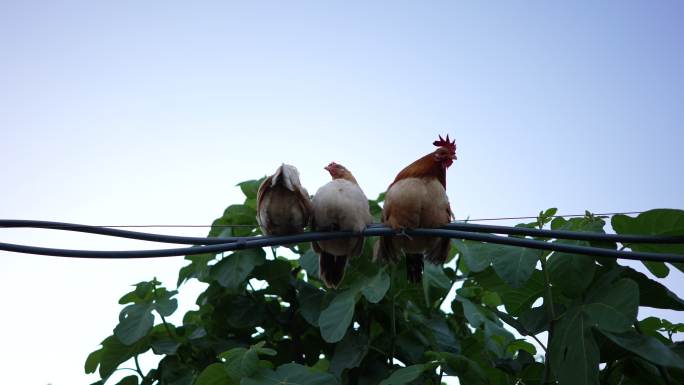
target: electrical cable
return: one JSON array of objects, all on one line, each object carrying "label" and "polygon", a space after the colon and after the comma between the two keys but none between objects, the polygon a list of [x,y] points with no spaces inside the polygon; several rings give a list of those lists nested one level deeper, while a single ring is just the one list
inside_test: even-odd
[{"label": "electrical cable", "polygon": [[[360,232],[339,231],[335,232],[308,232],[299,234],[282,236],[263,236],[232,238],[230,242],[182,248],[147,250],[105,251],[75,250],[38,247],[5,243],[0,243],[0,250],[23,253],[64,257],[85,258],[142,258],[165,257],[232,251],[248,248],[257,248],[284,245],[305,242],[347,238],[363,236],[396,236],[398,232],[386,227],[376,225],[371,226]],[[630,251],[624,251],[559,243],[554,243],[530,239],[495,235],[441,228],[442,229],[417,229],[405,230],[403,236],[423,236],[444,237],[477,241],[561,252],[594,256],[638,260],[669,262],[684,262],[684,255]],[[87,228],[81,229],[73,227],[80,230],[94,230]]]}]

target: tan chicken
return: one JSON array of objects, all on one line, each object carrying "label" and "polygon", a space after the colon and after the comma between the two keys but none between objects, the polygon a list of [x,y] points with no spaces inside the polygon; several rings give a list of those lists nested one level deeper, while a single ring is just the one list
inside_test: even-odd
[{"label": "tan chicken", "polygon": [[[321,187],[312,199],[313,211],[312,227],[314,231],[362,231],[372,220],[367,199],[353,175],[342,165],[332,162],[325,168],[331,175],[332,181]],[[343,278],[348,257],[360,256],[363,248],[364,238],[359,236],[352,238],[312,242],[313,249],[319,254],[319,267],[320,277],[328,287],[337,287]]]},{"label": "tan chicken", "polygon": [[257,221],[264,235],[283,235],[300,233],[309,224],[312,211],[311,201],[307,190],[301,186],[298,170],[292,165],[282,164],[273,175],[265,179],[260,186],[257,193]]},{"label": "tan chicken", "polygon": [[[453,217],[446,191],[446,171],[456,158],[456,148],[455,141],[451,142],[447,134],[446,140],[441,137],[432,144],[438,147],[435,151],[420,158],[402,170],[396,177],[386,192],[382,215],[382,222],[393,229],[400,230],[419,228],[434,228],[443,226],[450,222]],[[375,246],[375,258],[385,262],[398,262],[402,250],[406,254],[407,274],[409,281],[420,282],[422,278],[423,259],[435,264],[444,263],[450,250],[450,238],[399,235],[381,237]]]}]

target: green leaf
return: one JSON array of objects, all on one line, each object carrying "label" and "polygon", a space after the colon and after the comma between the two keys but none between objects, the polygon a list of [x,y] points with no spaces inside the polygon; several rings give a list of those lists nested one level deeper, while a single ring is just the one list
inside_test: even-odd
[{"label": "green leaf", "polygon": [[535,269],[537,263],[542,255],[540,250],[510,246],[498,245],[492,248],[491,252],[493,256],[492,262],[494,269],[501,279],[508,283],[511,286],[517,288],[522,287],[529,279]]},{"label": "green leaf", "polygon": [[231,379],[223,364],[219,363],[213,363],[208,366],[201,372],[194,385],[231,385],[238,384],[232,379]]},{"label": "green leaf", "polygon": [[326,342],[333,343],[340,341],[342,339],[350,325],[353,317],[357,291],[353,290],[345,290],[335,296],[328,306],[321,313],[318,321],[322,337]]},{"label": "green leaf", "polygon": [[577,307],[572,309],[557,322],[555,331],[550,344],[552,370],[556,375],[560,385],[599,385],[598,377],[599,355],[598,347],[592,336],[588,316]]},{"label": "green leaf", "polygon": [[395,370],[389,377],[380,382],[380,385],[402,385],[407,384],[417,379],[423,372],[426,368],[426,365],[422,364],[416,364]]},{"label": "green leaf", "polygon": [[542,222],[547,223],[553,219],[557,212],[557,208],[550,208],[546,210],[539,216],[545,221]]},{"label": "green leaf", "polygon": [[491,308],[495,308],[499,306],[503,303],[501,298],[498,293],[494,292],[493,292],[488,291],[484,292],[481,298],[482,303],[487,306]]},{"label": "green leaf", "polygon": [[309,279],[314,278],[318,279],[319,275],[319,257],[314,251],[310,249],[303,255],[299,258],[299,263],[302,268],[306,270]]},{"label": "green leaf", "polygon": [[507,348],[507,352],[513,354],[521,350],[526,352],[531,355],[535,355],[537,353],[534,345],[524,340],[515,340],[510,342]]},{"label": "green leaf", "polygon": [[471,272],[479,272],[485,270],[491,263],[492,257],[491,252],[493,246],[489,244],[475,241],[463,241],[454,239],[453,242],[459,252],[464,263]]},{"label": "green leaf", "polygon": [[[624,215],[616,215],[612,217],[611,224],[616,233],[628,235],[684,235],[684,210],[670,209],[654,209],[642,213],[634,218]],[[633,251],[646,251],[677,254],[684,254],[684,245],[680,244],[627,244]]]},{"label": "green leaf", "polygon": [[[210,237],[246,236],[251,234],[253,229],[258,227],[256,220],[256,210],[253,208],[246,205],[232,205],[227,207],[222,216],[214,221],[208,235]],[[232,225],[253,226],[251,227],[233,227]]]},{"label": "green leaf", "polygon": [[451,375],[458,375],[461,384],[474,385],[485,385],[489,383],[487,376],[476,362],[463,355],[459,355],[448,353],[441,353],[446,362],[446,372]]},{"label": "green leaf", "polygon": [[424,268],[423,281],[425,286],[430,287],[434,287],[447,290],[451,288],[451,280],[446,275],[443,268],[438,265],[427,263]]},{"label": "green leaf", "polygon": [[684,262],[679,262],[675,263],[670,263],[679,270],[684,273]]},{"label": "green leaf", "polygon": [[325,293],[321,290],[308,283],[301,281],[299,281],[297,285],[297,296],[302,317],[310,324],[316,327],[319,327],[319,319]]},{"label": "green leaf", "polygon": [[239,378],[252,376],[260,369],[260,364],[259,355],[266,355],[273,356],[278,354],[275,350],[268,348],[264,348],[265,342],[261,341],[247,349],[243,347],[236,347],[220,354],[219,356],[225,363],[225,368],[231,378]]},{"label": "green leaf", "polygon": [[255,267],[251,274],[250,278],[254,278],[268,282],[268,286],[265,290],[265,293],[282,297],[288,297],[292,287],[291,283],[293,279],[291,261],[279,258],[278,259],[272,260],[267,260],[259,266]]},{"label": "green leaf", "polygon": [[368,280],[365,286],[363,287],[362,292],[365,297],[368,301],[372,303],[376,303],[380,302],[387,292],[389,288],[390,284],[390,278],[388,274],[383,270],[385,269],[380,269],[376,275]]},{"label": "green leaf", "polygon": [[369,344],[368,337],[363,334],[350,331],[346,335],[336,346],[330,366],[330,371],[338,378],[341,376],[344,369],[354,368],[359,366],[366,355],[368,351]]},{"label": "green leaf", "polygon": [[620,279],[614,283],[596,288],[589,293],[585,301],[587,303],[584,309],[591,318],[594,325],[604,330],[618,332],[630,329],[636,319],[638,308],[638,302],[639,292],[637,284],[633,281],[628,279]]},{"label": "green leaf", "polygon": [[117,385],[138,385],[138,376],[134,375],[130,375],[125,377],[118,382]]},{"label": "green leaf", "polygon": [[232,290],[236,290],[240,288],[246,279],[255,267],[264,263],[265,259],[265,252],[261,249],[249,249],[239,251],[225,257],[211,269],[211,274],[212,278],[218,281],[222,286]]},{"label": "green leaf", "polygon": [[251,180],[242,182],[236,185],[240,187],[240,188],[246,198],[256,198],[259,187],[266,177],[264,177],[257,180]]},{"label": "green leaf", "polygon": [[177,282],[177,287],[186,281],[192,278],[196,278],[200,280],[203,280],[209,270],[208,262],[212,260],[216,257],[216,253],[204,253],[206,254],[189,255],[184,258],[192,262],[188,265],[182,267],[179,271]]},{"label": "green leaf", "polygon": [[322,373],[302,365],[290,363],[278,367],[276,371],[269,369],[262,369],[250,378],[242,378],[241,385],[332,385],[339,384],[335,377],[328,373]]},{"label": "green leaf", "polygon": [[259,360],[257,350],[252,347],[245,352],[242,356],[240,362],[240,370],[244,376],[252,376],[259,368]]},{"label": "green leaf", "polygon": [[330,362],[326,359],[324,358],[320,358],[311,368],[313,371],[321,372],[325,373],[326,371],[327,373],[330,366]]},{"label": "green leaf", "polygon": [[534,270],[530,279],[521,288],[512,288],[500,279],[498,275],[490,268],[480,273],[477,273],[474,278],[482,287],[489,291],[498,293],[502,300],[508,312],[513,315],[518,315],[530,307],[538,298],[542,296],[546,287],[543,273],[539,270]]},{"label": "green leaf", "polygon": [[[243,347],[236,347],[217,355],[224,363],[223,367],[229,377],[236,381],[245,375],[243,371],[243,360],[248,351],[249,350]],[[252,356],[247,358],[248,362],[251,359],[257,358],[257,363],[259,359],[252,354]],[[246,363],[246,367],[248,371],[251,370],[250,363]]]},{"label": "green leaf", "polygon": [[141,385],[145,385],[151,383],[153,379],[159,379],[158,384],[171,385],[192,385],[196,380],[199,370],[186,364],[175,356],[167,356],[160,361],[158,367],[149,371]]},{"label": "green leaf", "polygon": [[120,321],[114,330],[114,334],[124,345],[131,345],[146,336],[153,326],[154,321],[154,317],[151,312],[152,310],[152,304],[146,303],[134,304],[128,306],[123,309],[120,315]]},{"label": "green leaf", "polygon": [[444,268],[440,265],[436,265],[428,262],[424,267],[422,283],[423,291],[425,302],[429,306],[436,306],[440,301],[437,300],[447,295],[452,283],[445,273]]},{"label": "green leaf", "polygon": [[[559,288],[564,294],[570,297],[577,297],[591,284],[596,270],[596,265],[593,258],[583,255],[554,252],[548,260],[548,269],[552,285]],[[588,242],[576,241],[564,241],[559,243],[588,246]]]},{"label": "green leaf", "polygon": [[474,304],[470,300],[463,298],[458,297],[455,299],[462,303],[465,316],[469,324],[473,327],[477,328],[481,326],[488,321],[487,317],[484,313],[484,309]]},{"label": "green leaf", "polygon": [[642,261],[642,262],[652,274],[659,278],[664,278],[668,276],[670,270],[664,262],[646,261]]},{"label": "green leaf", "polygon": [[648,331],[656,331],[662,328],[663,327],[663,323],[662,322],[659,318],[653,317],[648,317],[638,322],[641,329],[641,330]]},{"label": "green leaf", "polygon": [[441,351],[456,353],[460,353],[460,345],[459,341],[444,319],[440,317],[433,317],[425,322],[425,326],[429,332],[433,346]]},{"label": "green leaf", "polygon": [[604,330],[600,330],[601,333],[613,342],[624,349],[629,351],[657,365],[680,369],[684,369],[684,359],[676,354],[669,348],[656,339],[650,336],[639,334],[632,330],[620,333],[614,333]]},{"label": "green leaf", "polygon": [[141,354],[150,348],[145,339],[142,340],[130,346],[122,344],[116,336],[110,336],[102,342],[102,346],[100,359],[99,374],[102,379],[107,379],[116,369],[120,364],[130,359],[137,354]]},{"label": "green leaf", "polygon": [[[173,335],[169,335],[169,331],[163,323],[155,326],[149,334],[150,345],[154,353],[160,355],[175,355],[178,348],[181,344]],[[168,324],[169,328],[173,332],[173,325]]]},{"label": "green leaf", "polygon": [[178,304],[176,299],[171,297],[177,294],[177,291],[167,291],[163,288],[159,288],[157,291],[157,298],[155,298],[153,308],[162,316],[167,317],[173,314],[177,308]]},{"label": "green leaf", "polygon": [[639,302],[640,306],[650,307],[663,309],[684,310],[684,301],[660,283],[650,279],[645,275],[629,267],[623,267],[621,275],[634,281],[638,284],[639,290]]},{"label": "green leaf", "polygon": [[381,221],[382,208],[378,203],[378,202],[372,200],[368,200],[370,213],[373,217],[373,218],[379,222]]},{"label": "green leaf", "polygon": [[601,218],[592,216],[590,217],[584,216],[586,217],[580,217],[568,219],[557,217],[551,221],[551,226],[552,230],[582,231],[587,232],[597,232],[604,233],[605,222]]},{"label": "green leaf", "polygon": [[96,370],[98,365],[99,365],[102,354],[102,349],[99,349],[89,354],[84,365],[85,373],[88,374],[94,373]]},{"label": "green leaf", "polygon": [[518,320],[522,325],[528,333],[535,335],[545,330],[547,330],[549,321],[548,312],[547,308],[544,305],[539,307],[531,308],[522,313],[518,319]]}]

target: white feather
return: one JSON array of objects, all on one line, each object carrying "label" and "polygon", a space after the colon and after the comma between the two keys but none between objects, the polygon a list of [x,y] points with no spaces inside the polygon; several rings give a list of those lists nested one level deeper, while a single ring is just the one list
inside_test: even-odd
[{"label": "white feather", "polygon": [[[369,211],[368,200],[357,184],[343,179],[336,179],[321,187],[317,192],[312,201],[315,229],[320,230],[360,231],[373,221]],[[344,239],[323,241],[317,242],[323,250],[334,255],[346,256],[359,253],[361,249],[358,238]]]}]

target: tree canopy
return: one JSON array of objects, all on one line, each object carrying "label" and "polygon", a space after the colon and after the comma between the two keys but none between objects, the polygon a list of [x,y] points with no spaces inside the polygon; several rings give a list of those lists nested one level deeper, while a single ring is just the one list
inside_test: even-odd
[{"label": "tree canopy", "polygon": [[[372,238],[366,239],[363,255],[351,260],[339,289],[325,289],[318,275],[318,257],[307,244],[187,256],[189,263],[179,271],[177,287],[194,278],[208,285],[195,301],[200,309],[187,312],[179,326],[165,320],[177,310],[176,290],[169,290],[155,279],[137,284],[118,301],[124,306],[112,334],[103,340],[100,347],[86,358],[85,373],[99,373],[103,385],[117,369],[134,365],[137,373],[120,379],[119,385],[157,384],[174,385],[377,384],[441,384],[447,376],[457,376],[463,385],[562,384],[684,384],[684,344],[675,342],[673,335],[684,331],[684,324],[652,317],[636,319],[640,306],[684,311],[684,301],[665,286],[617,260],[453,239],[449,261],[443,267],[426,263],[422,283],[408,283],[404,264],[384,265],[372,261]],[[239,183],[246,201],[229,206],[214,222],[208,237],[260,235],[255,217],[256,193],[260,179]],[[684,235],[684,210],[655,209],[633,217],[618,215],[611,218],[612,229],[619,234]],[[556,209],[541,211],[536,221],[518,226],[604,233],[607,219],[587,212],[584,217],[568,219],[554,216]],[[615,249],[619,246],[638,251],[684,253],[684,245],[618,245],[608,242],[567,241],[535,238],[546,242],[566,242]],[[683,264],[643,263],[657,277],[667,277],[671,267],[684,271]],[[138,364],[138,356],[151,353],[162,357],[157,367],[144,371]],[[383,195],[369,202],[372,214],[379,220]],[[547,332],[547,344],[536,336]]]}]

